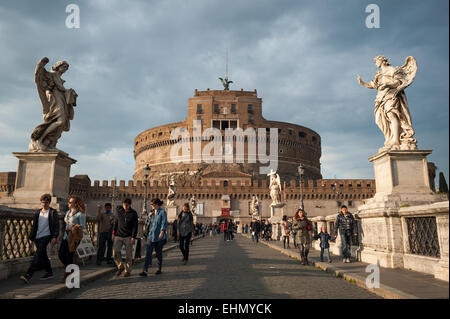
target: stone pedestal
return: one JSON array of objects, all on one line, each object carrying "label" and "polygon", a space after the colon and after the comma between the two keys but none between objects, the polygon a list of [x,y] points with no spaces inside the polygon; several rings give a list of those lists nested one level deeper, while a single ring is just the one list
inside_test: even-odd
[{"label": "stone pedestal", "polygon": [[15,185],[15,190],[12,196],[3,199],[1,204],[11,207],[37,209],[41,207],[40,202],[40,196],[46,192],[52,195],[52,204],[56,209],[55,204],[66,205],[69,191],[70,168],[76,161],[68,156],[68,154],[61,151],[56,152],[16,152],[12,154],[19,159],[18,167]]},{"label": "stone pedestal", "polygon": [[362,242],[361,261],[375,264],[378,262],[380,266],[389,268],[404,267],[404,245],[402,219],[399,213],[402,207],[425,205],[445,200],[441,195],[434,194],[430,188],[426,156],[431,154],[431,150],[397,150],[381,152],[368,159],[374,164],[376,187],[376,193],[373,198],[366,200],[365,204],[358,207],[358,216],[364,221],[362,225]]},{"label": "stone pedestal", "polygon": [[394,151],[387,151],[379,153],[369,158],[369,161],[373,162],[375,175],[376,187],[376,193],[374,198],[367,200],[364,206],[378,208],[381,206],[390,207],[399,207],[406,205],[419,205],[428,204],[439,201],[446,200],[441,195],[437,195],[432,192],[429,181],[427,161],[426,156],[433,152],[430,150],[396,150]]},{"label": "stone pedestal", "polygon": [[167,215],[167,219],[169,223],[174,221],[177,215],[178,211],[178,206],[167,206],[166,209]]},{"label": "stone pedestal", "polygon": [[281,234],[281,228],[280,224],[282,220],[282,218],[284,214],[284,210],[285,204],[283,203],[279,203],[281,204],[272,205],[270,206],[270,210],[271,216],[268,221],[272,224],[272,239],[276,240],[280,240]]}]

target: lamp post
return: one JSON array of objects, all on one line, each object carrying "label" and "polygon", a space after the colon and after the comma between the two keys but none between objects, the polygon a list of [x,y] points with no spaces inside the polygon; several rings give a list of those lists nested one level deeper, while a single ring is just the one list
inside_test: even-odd
[{"label": "lamp post", "polygon": [[145,186],[144,193],[144,198],[143,211],[142,215],[145,216],[147,215],[147,188],[149,173],[151,169],[149,165],[148,166],[148,162],[144,168],[144,188]]},{"label": "lamp post", "polygon": [[304,212],[304,205],[303,196],[302,183],[302,179],[304,172],[304,167],[301,163],[298,167],[298,171],[300,180],[300,186],[301,204],[301,208]]}]

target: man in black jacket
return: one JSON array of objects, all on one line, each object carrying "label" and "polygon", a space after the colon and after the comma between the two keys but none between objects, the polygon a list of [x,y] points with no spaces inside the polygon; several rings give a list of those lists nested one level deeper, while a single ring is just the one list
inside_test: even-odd
[{"label": "man in black jacket", "polygon": [[258,243],[260,231],[261,231],[261,226],[259,221],[255,219],[254,218],[250,225],[250,230],[252,234],[252,240],[257,242]]},{"label": "man in black jacket", "polygon": [[345,205],[341,206],[341,211],[336,218],[335,227],[335,238],[337,235],[339,230],[342,242],[341,246],[343,257],[343,263],[350,263],[351,252],[350,250],[351,248],[352,236],[357,236],[357,225],[355,220],[352,214],[350,213]]},{"label": "man in black jacket", "polygon": [[[126,277],[130,276],[131,272],[131,267],[133,256],[133,245],[135,244],[138,228],[138,216],[136,211],[131,208],[131,199],[127,198],[123,200],[122,207],[118,210],[114,220],[112,240],[114,241],[113,248],[114,260],[117,266],[117,271],[116,276],[118,276],[125,270],[123,276]],[[126,248],[126,262],[122,263],[122,256],[121,251],[124,244]]]},{"label": "man in black jacket", "polygon": [[26,274],[20,277],[25,283],[29,283],[35,271],[37,271],[44,268],[46,272],[41,278],[41,280],[46,280],[53,277],[53,273],[50,261],[47,254],[47,247],[50,242],[53,247],[56,243],[59,232],[59,227],[58,212],[49,206],[51,201],[51,194],[43,194],[40,199],[42,208],[34,213],[32,226],[29,238],[30,240],[35,242],[36,250],[33,260]]}]

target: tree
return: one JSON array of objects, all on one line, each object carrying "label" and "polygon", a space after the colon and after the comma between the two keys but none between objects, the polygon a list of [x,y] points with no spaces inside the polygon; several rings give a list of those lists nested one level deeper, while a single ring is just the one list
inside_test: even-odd
[{"label": "tree", "polygon": [[448,194],[449,190],[448,191],[448,186],[443,173],[444,172],[440,172],[439,175],[439,193],[443,193]]}]

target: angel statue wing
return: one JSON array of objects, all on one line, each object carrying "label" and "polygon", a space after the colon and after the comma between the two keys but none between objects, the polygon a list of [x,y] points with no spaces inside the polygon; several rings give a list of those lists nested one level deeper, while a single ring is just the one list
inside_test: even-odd
[{"label": "angel statue wing", "polygon": [[397,91],[399,92],[407,87],[413,82],[417,72],[418,68],[417,62],[415,58],[412,56],[408,56],[405,60],[405,61],[404,65],[399,68],[403,74],[402,75],[403,79],[402,83],[398,88],[397,86]]},{"label": "angel statue wing", "polygon": [[46,90],[52,90],[54,86],[53,81],[49,73],[45,68],[45,66],[49,61],[48,57],[44,57],[37,63],[35,71],[35,81],[39,97],[41,101],[42,105],[43,114],[47,114],[49,110],[50,104],[47,98],[46,94]]}]

